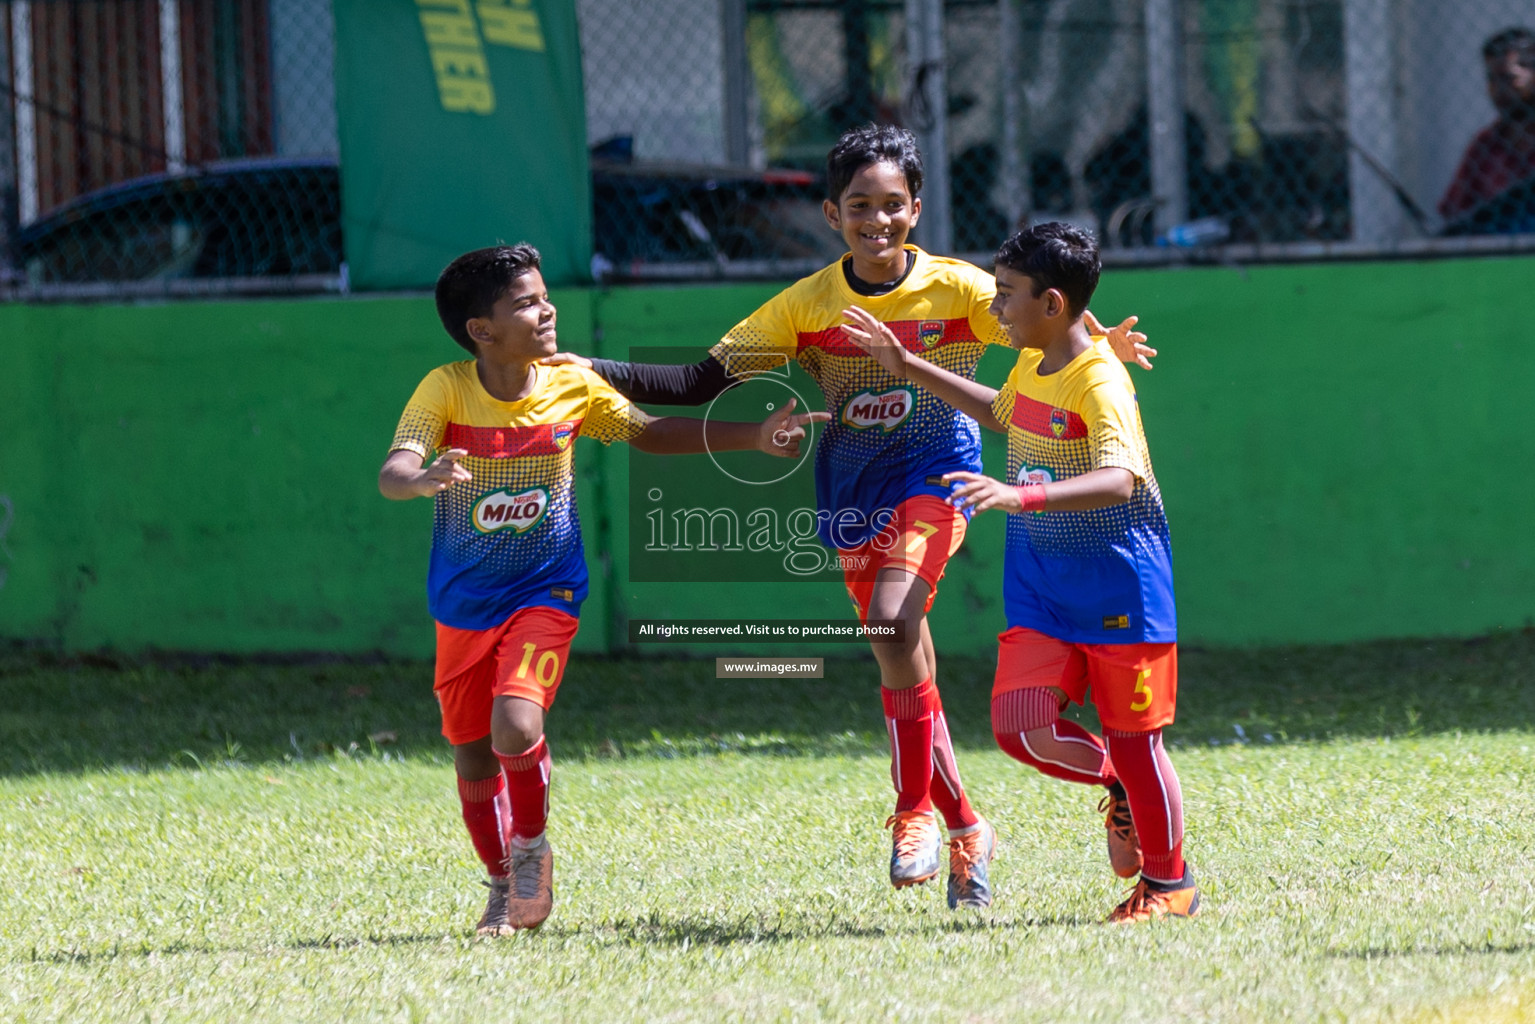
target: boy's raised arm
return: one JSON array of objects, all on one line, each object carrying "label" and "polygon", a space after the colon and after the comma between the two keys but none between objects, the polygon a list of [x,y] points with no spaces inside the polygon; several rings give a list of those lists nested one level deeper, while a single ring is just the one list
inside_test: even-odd
[{"label": "boy's raised arm", "polygon": [[912,381],[926,389],[956,409],[976,419],[979,424],[994,431],[1003,432],[1007,428],[995,418],[991,405],[997,394],[995,390],[936,366],[909,353],[885,324],[872,314],[858,306],[852,306],[842,312],[849,323],[841,325],[848,337],[896,377]]},{"label": "boy's raised arm", "polygon": [[828,412],[793,413],[798,400],[792,398],[782,408],[774,411],[760,424],[715,421],[680,417],[663,417],[651,419],[642,433],[629,442],[640,451],[655,454],[692,454],[714,451],[758,450],[770,455],[792,458],[798,458],[808,423],[825,423],[831,418]]}]

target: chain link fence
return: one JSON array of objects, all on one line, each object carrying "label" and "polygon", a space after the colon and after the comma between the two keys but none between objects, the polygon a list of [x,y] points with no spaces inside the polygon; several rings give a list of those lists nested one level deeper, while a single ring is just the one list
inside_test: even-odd
[{"label": "chain link fence", "polygon": [[173,293],[310,290],[339,287],[342,264],[331,12],[324,0],[13,0],[0,6],[0,196],[5,197],[0,232],[0,277],[23,292],[110,296],[131,293],[138,284]]},{"label": "chain link fence", "polygon": [[[1048,218],[1074,221],[1097,231],[1110,261],[1152,262],[1197,259],[1273,259],[1528,248],[1535,228],[1535,36],[1535,5],[1526,0],[1476,0],[1450,5],[1424,0],[981,0],[816,3],[803,0],[746,0],[754,28],[772,39],[772,77],[753,64],[758,100],[751,111],[766,160],[805,160],[830,145],[838,130],[870,117],[903,122],[918,132],[929,160],[923,244],[982,258],[1014,227]],[[910,31],[925,18],[942,22],[942,33]]]},{"label": "chain link fence", "polygon": [[[982,260],[1014,226],[1047,219],[1068,219],[1096,230],[1110,262],[1316,258],[1535,248],[1535,2],[1527,0],[888,0],[578,0],[594,201],[594,275],[611,280],[794,276],[836,257],[842,247],[821,217],[823,155],[843,129],[872,120],[904,123],[918,133],[928,160],[920,244]],[[74,294],[126,295],[145,281],[164,291],[275,291],[344,288],[331,13],[327,0],[3,0],[0,15],[0,278],[13,295],[66,286]]]}]

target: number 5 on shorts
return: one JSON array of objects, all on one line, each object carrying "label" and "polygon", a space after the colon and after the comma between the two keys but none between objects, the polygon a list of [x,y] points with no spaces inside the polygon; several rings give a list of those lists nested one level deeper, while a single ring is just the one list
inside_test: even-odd
[{"label": "number 5 on shorts", "polygon": [[[533,669],[535,679],[538,684],[546,688],[550,687],[558,676],[559,668],[559,657],[557,651],[545,651],[539,658]],[[523,643],[524,655],[516,671],[516,679],[526,679],[537,647],[531,642]]]},{"label": "number 5 on shorts", "polygon": [[1151,674],[1151,669],[1144,669],[1139,672],[1134,689],[1136,697],[1130,705],[1130,710],[1137,712],[1143,712],[1149,708],[1153,699],[1153,693],[1147,682]]}]

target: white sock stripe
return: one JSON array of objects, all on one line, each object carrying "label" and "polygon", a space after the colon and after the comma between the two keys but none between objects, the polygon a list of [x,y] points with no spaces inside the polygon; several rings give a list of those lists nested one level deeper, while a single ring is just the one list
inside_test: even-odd
[{"label": "white sock stripe", "polygon": [[1050,727],[1053,739],[1062,743],[1072,743],[1089,747],[1102,757],[1102,748],[1091,740],[1082,737],[1069,735],[1062,736],[1057,730],[1058,723],[1052,723]]},{"label": "white sock stripe", "polygon": [[1179,796],[1175,808],[1169,795],[1169,823],[1170,835],[1174,842],[1180,841],[1183,834],[1183,819],[1181,793],[1181,787],[1176,772],[1167,754],[1159,732],[1156,747],[1158,759],[1159,777],[1163,779],[1166,794],[1176,790]]},{"label": "white sock stripe", "polygon": [[1102,777],[1107,759],[1106,747],[1102,747],[1088,739],[1082,737],[1069,735],[1063,736],[1057,732],[1057,727],[1054,722],[1050,727],[1053,738],[1058,742],[1065,743],[1072,743],[1085,746],[1093,750],[1099,761],[1099,765],[1094,777]]},{"label": "white sock stripe", "polygon": [[958,801],[963,790],[949,732],[947,727],[945,715],[940,712],[935,716],[934,725],[933,765],[935,774],[942,780],[952,796]]},{"label": "white sock stripe", "polygon": [[894,718],[886,717],[887,727],[891,750],[891,773],[893,785],[898,793],[900,792],[900,748],[897,741],[896,728],[896,722]]},{"label": "white sock stripe", "polygon": [[503,803],[498,800],[494,802],[494,810],[497,826],[497,834],[500,845],[500,862],[503,872],[510,871],[511,846],[510,841],[512,824],[509,802],[503,810]]},{"label": "white sock stripe", "polygon": [[957,786],[957,768],[952,779],[949,770],[952,762],[946,764],[939,751],[934,749],[932,759],[934,772],[934,776],[942,781],[944,785],[954,799],[958,800],[960,796],[960,791]]},{"label": "white sock stripe", "polygon": [[1167,823],[1167,848],[1170,852],[1175,844],[1173,832],[1173,818],[1171,804],[1162,771],[1161,759],[1157,756],[1160,743],[1160,733],[1155,733],[1148,736],[1149,751],[1153,768],[1153,773],[1158,783],[1164,807],[1164,816]]},{"label": "white sock stripe", "polygon": [[1018,736],[1026,751],[1037,761],[1059,767],[1068,771],[1083,775],[1090,780],[1097,782],[1098,774],[1089,772],[1075,765],[1041,756],[1029,743],[1026,732],[1019,732]]}]

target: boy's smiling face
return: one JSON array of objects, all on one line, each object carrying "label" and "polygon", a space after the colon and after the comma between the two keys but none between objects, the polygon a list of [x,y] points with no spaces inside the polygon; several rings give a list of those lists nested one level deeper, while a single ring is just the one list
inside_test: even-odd
[{"label": "boy's smiling face", "polygon": [[911,196],[904,171],[892,162],[867,164],[856,172],[837,203],[826,200],[822,206],[828,223],[840,232],[853,257],[855,275],[870,281],[890,280],[885,274],[895,267],[905,270],[904,245],[920,214],[921,199]]},{"label": "boy's smiling face", "polygon": [[488,354],[487,349],[507,359],[533,361],[557,352],[556,310],[550,299],[540,272],[534,269],[516,278],[508,289],[494,304],[488,317],[471,318],[467,324],[468,333],[481,347],[481,354]]},{"label": "boy's smiling face", "polygon": [[996,292],[989,309],[1006,331],[1014,348],[1043,348],[1049,341],[1048,332],[1040,330],[1047,320],[1066,312],[1066,301],[1057,289],[1045,289],[1036,297],[1036,283],[1033,279],[1006,266],[998,265],[995,270]]}]

